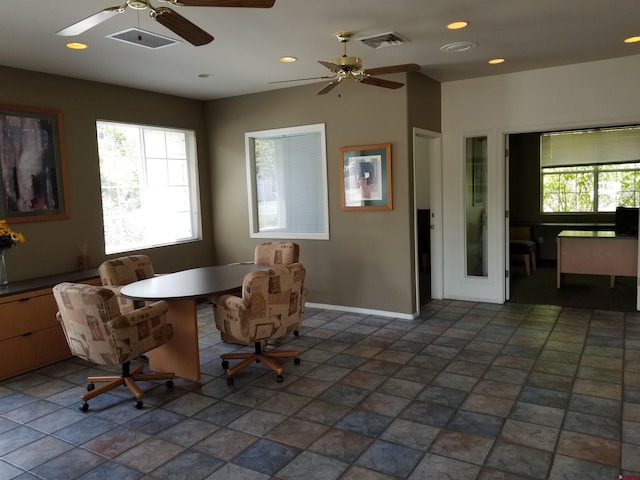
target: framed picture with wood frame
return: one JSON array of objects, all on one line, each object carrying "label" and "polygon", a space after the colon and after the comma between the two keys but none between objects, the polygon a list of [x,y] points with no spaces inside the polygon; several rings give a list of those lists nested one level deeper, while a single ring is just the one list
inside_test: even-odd
[{"label": "framed picture with wood frame", "polygon": [[391,144],[378,144],[371,145],[340,148],[342,162],[341,177],[342,181],[341,190],[341,205],[343,210],[392,210]]},{"label": "framed picture with wood frame", "polygon": [[0,105],[0,217],[14,223],[68,218],[68,204],[66,186],[66,168],[62,138],[62,124],[60,111],[27,107]]}]

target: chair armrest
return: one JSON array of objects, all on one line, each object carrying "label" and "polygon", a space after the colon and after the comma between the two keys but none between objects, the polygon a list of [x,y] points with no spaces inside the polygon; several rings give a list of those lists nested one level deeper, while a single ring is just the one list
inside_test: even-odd
[{"label": "chair armrest", "polygon": [[235,310],[243,312],[247,310],[247,305],[242,298],[234,295],[224,294],[211,298],[212,303],[218,306],[223,306],[230,310]]},{"label": "chair armrest", "polygon": [[137,324],[149,321],[150,319],[158,317],[166,313],[168,309],[168,305],[166,301],[161,300],[113,318],[106,324],[112,329],[119,329],[137,325]]}]

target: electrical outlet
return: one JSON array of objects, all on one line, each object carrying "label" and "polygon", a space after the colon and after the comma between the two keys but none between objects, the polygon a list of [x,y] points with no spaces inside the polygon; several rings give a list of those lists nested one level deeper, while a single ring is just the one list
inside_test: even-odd
[{"label": "electrical outlet", "polygon": [[538,243],[541,244],[543,244],[544,238],[545,237],[541,236],[538,239]]}]

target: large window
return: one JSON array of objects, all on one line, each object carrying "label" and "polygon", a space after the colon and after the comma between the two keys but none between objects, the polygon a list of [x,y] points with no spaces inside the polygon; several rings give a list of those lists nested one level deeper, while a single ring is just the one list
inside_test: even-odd
[{"label": "large window", "polygon": [[200,237],[200,215],[198,198],[195,141],[194,131],[97,121],[97,133],[101,180],[103,217],[106,254],[110,254],[195,240]]},{"label": "large window", "polygon": [[617,206],[640,207],[640,127],[634,126],[548,133],[541,135],[541,159],[542,213],[587,213],[614,212]]},{"label": "large window", "polygon": [[329,239],[327,180],[325,137],[324,124],[319,124],[247,133],[245,133],[248,180],[250,223],[250,236],[260,238],[315,239]]}]

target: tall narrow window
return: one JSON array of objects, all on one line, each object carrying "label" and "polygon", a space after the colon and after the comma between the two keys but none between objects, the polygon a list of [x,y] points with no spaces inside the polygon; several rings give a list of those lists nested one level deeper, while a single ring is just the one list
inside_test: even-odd
[{"label": "tall narrow window", "polygon": [[329,239],[325,135],[324,124],[314,125],[245,133],[247,164],[251,237],[265,238],[310,239]]},{"label": "tall narrow window", "polygon": [[195,136],[193,131],[98,121],[97,132],[100,167],[103,217],[106,254],[110,254],[195,240],[200,237],[200,214],[197,182]]},{"label": "tall narrow window", "polygon": [[465,154],[465,183],[466,187],[465,191],[466,209],[465,215],[466,223],[466,268],[467,276],[482,277],[488,277],[488,269],[487,262],[488,258],[487,229],[487,136],[465,138],[464,150]]}]

